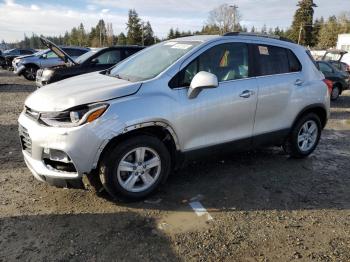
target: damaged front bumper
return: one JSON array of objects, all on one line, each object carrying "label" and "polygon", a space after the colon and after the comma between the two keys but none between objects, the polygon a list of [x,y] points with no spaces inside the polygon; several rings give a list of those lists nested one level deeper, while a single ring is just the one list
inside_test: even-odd
[{"label": "damaged front bumper", "polygon": [[99,157],[105,146],[112,137],[119,133],[123,127],[119,125],[116,118],[102,119],[97,119],[95,122],[72,128],[64,128],[50,127],[39,124],[36,120],[29,117],[22,112],[19,118],[19,133],[24,159],[28,167],[35,178],[43,182],[47,182],[51,184],[57,184],[58,181],[64,182],[74,180],[80,180],[84,174],[88,174],[97,168]]}]

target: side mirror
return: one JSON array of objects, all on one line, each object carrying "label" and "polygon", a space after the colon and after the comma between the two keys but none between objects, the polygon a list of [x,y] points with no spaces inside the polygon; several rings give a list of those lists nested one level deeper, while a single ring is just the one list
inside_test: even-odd
[{"label": "side mirror", "polygon": [[46,54],[42,54],[41,57],[43,59],[47,59],[47,54],[45,53]]},{"label": "side mirror", "polygon": [[95,58],[91,60],[91,64],[94,65],[95,65],[99,63],[99,59],[97,58]]},{"label": "side mirror", "polygon": [[196,74],[192,80],[187,94],[189,99],[192,99],[197,97],[202,90],[202,89],[209,88],[214,88],[218,87],[218,81],[217,76],[213,74],[208,72],[202,71]]}]

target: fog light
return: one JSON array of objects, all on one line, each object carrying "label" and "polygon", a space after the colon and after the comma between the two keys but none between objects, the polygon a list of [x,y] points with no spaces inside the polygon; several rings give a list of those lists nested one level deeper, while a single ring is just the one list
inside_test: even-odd
[{"label": "fog light", "polygon": [[50,160],[60,162],[67,163],[71,163],[71,160],[68,155],[64,152],[60,150],[45,148],[44,149],[44,153]]}]

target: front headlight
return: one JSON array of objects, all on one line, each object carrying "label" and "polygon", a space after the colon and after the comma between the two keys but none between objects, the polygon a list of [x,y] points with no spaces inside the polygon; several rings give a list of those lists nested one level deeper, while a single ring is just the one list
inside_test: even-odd
[{"label": "front headlight", "polygon": [[49,69],[44,69],[42,74],[42,78],[44,79],[48,79],[53,75],[54,71]]},{"label": "front headlight", "polygon": [[83,124],[91,122],[95,120],[101,116],[107,109],[109,105],[105,103],[98,103],[76,107],[69,110],[60,112],[56,112],[40,113],[39,121],[43,123],[48,126],[55,127],[74,127],[79,126]]}]

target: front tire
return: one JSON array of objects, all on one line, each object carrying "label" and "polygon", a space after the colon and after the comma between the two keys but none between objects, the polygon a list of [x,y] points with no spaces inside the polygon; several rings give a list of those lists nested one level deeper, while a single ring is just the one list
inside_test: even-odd
[{"label": "front tire", "polygon": [[23,75],[27,80],[31,81],[35,81],[36,77],[36,73],[38,69],[37,67],[32,66],[28,66],[23,73]]},{"label": "front tire", "polygon": [[322,130],[321,122],[319,117],[313,113],[309,113],[299,119],[296,123],[292,129],[290,134],[284,146],[283,146],[285,150],[291,157],[296,158],[304,158],[310,155],[314,151],[318,144]]},{"label": "front tire", "polygon": [[170,172],[171,166],[171,159],[170,154],[164,143],[154,136],[148,135],[139,135],[139,136],[131,138],[119,143],[106,153],[102,159],[99,171],[100,179],[104,188],[113,198],[134,201],[142,199],[154,192],[158,188],[160,184],[165,182]]}]

